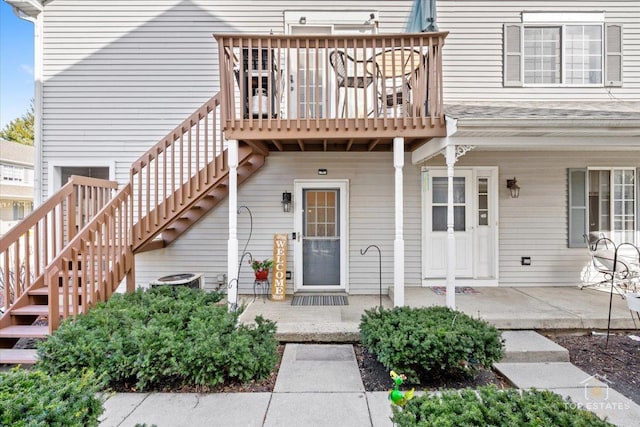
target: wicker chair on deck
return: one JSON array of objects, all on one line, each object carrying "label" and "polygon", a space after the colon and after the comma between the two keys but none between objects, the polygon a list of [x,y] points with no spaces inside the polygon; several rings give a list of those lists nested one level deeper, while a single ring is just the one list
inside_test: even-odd
[{"label": "wicker chair on deck", "polygon": [[[336,84],[338,93],[336,97],[337,102],[341,107],[340,117],[346,117],[345,114],[348,106],[349,96],[346,92],[350,89],[366,89],[374,83],[375,79],[375,65],[368,61],[356,60],[343,51],[339,50],[335,50],[330,53],[329,58],[331,64],[335,72]],[[358,104],[363,101],[359,100],[354,92],[352,100],[356,109],[361,106],[363,113],[368,106]],[[368,116],[375,112],[375,108],[366,110]]]}]

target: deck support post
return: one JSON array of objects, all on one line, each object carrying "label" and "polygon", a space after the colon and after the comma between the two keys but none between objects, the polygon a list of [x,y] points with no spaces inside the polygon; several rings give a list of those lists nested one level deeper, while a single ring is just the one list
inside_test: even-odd
[{"label": "deck support post", "polygon": [[127,252],[127,256],[131,259],[130,263],[130,267],[126,274],[126,293],[133,293],[135,290],[135,256],[130,249]]},{"label": "deck support post", "polygon": [[394,307],[400,307],[405,305],[404,298],[404,265],[405,261],[403,231],[403,177],[404,155],[404,137],[396,137],[393,141],[393,145],[395,176],[395,229],[394,252]]},{"label": "deck support post", "polygon": [[227,256],[228,260],[227,267],[228,286],[227,293],[227,305],[229,311],[235,311],[238,305],[238,265],[239,261],[238,254],[237,223],[237,179],[238,157],[238,140],[228,140],[229,190],[228,198],[229,204],[229,235]]},{"label": "deck support post", "polygon": [[454,213],[453,190],[454,168],[457,158],[455,145],[446,145],[446,157],[448,184],[447,191],[447,252],[446,285],[446,306],[455,310],[455,282],[456,256],[454,225]]}]

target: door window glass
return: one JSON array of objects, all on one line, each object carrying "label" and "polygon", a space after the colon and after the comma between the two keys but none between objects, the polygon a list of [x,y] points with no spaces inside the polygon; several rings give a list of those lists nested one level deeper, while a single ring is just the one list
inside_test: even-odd
[{"label": "door window glass", "polygon": [[[432,186],[432,231],[447,231],[447,215],[448,209],[447,205],[448,177],[433,177]],[[454,218],[454,231],[465,231],[466,213],[466,209],[465,202],[466,198],[465,189],[465,177],[453,177],[453,184]]]},{"label": "door window glass", "polygon": [[488,178],[479,178],[478,181],[478,224],[480,226],[488,226],[489,222],[488,192]]}]

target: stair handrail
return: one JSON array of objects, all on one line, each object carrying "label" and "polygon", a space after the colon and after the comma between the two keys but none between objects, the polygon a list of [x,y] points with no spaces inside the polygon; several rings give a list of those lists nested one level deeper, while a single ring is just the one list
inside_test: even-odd
[{"label": "stair handrail", "polygon": [[127,276],[127,291],[133,291],[134,287],[132,272],[134,264],[131,242],[129,207],[131,200],[131,183],[127,183],[104,206],[91,220],[58,254],[45,269],[44,280],[49,289],[49,313],[48,320],[50,333],[57,329],[61,319],[87,312],[89,308],[97,303],[107,301]]},{"label": "stair handrail", "polygon": [[4,285],[3,296],[5,311],[22,295],[41,278],[45,267],[90,219],[111,197],[113,190],[117,189],[117,182],[74,175],[70,177],[67,183],[25,218],[0,238],[0,281]]},{"label": "stair handrail", "polygon": [[132,164],[130,172],[130,181],[132,188],[133,199],[130,208],[130,222],[133,226],[133,241],[134,248],[146,241],[157,233],[194,194],[208,184],[227,168],[226,157],[221,155],[224,151],[224,140],[220,123],[221,94],[217,93],[174,129],[141,156]]}]

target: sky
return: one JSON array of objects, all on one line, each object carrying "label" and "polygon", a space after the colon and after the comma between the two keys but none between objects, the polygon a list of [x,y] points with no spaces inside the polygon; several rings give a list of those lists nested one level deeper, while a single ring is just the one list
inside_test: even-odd
[{"label": "sky", "polygon": [[33,71],[34,63],[33,24],[15,16],[11,7],[5,1],[0,0],[0,129],[4,128],[10,121],[23,115],[28,111],[31,101],[34,96],[34,88]]}]

